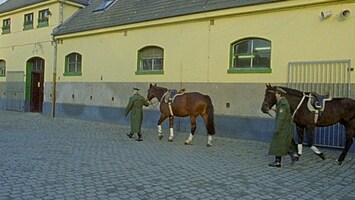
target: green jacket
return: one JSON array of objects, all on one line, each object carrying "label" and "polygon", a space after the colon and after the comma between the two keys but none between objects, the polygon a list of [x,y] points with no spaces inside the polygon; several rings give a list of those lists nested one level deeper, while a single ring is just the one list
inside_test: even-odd
[{"label": "green jacket", "polygon": [[289,103],[288,102],[285,98],[281,98],[276,104],[276,109],[275,130],[274,135],[273,135],[269,150],[269,155],[279,156],[283,156],[288,154],[288,153],[293,147],[294,143],[292,143],[293,139],[292,122],[292,117]]},{"label": "green jacket", "polygon": [[143,119],[143,111],[142,107],[145,106],[149,106],[149,102],[142,96],[139,94],[134,94],[134,95],[130,97],[128,105],[126,107],[125,112],[125,116],[127,116],[130,111],[131,113],[131,132],[134,133],[140,133],[141,131],[141,127]]}]

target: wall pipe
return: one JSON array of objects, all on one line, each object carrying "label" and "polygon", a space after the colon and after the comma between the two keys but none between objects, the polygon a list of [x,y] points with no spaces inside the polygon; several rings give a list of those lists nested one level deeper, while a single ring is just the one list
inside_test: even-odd
[{"label": "wall pipe", "polygon": [[[53,70],[52,79],[52,102],[51,115],[54,119],[55,116],[56,104],[56,89],[57,81],[56,83],[57,76],[57,72],[56,74],[57,68],[57,57],[58,45],[57,41],[53,35],[52,34],[52,39],[54,46],[54,52],[53,63],[53,67],[52,72]],[[59,11],[59,25],[58,27],[62,25],[63,21],[64,3],[65,0],[61,0]]]}]

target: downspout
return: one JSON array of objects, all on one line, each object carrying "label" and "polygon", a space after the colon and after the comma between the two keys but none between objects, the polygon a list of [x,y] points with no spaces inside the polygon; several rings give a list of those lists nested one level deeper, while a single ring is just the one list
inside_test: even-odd
[{"label": "downspout", "polygon": [[[57,77],[56,73],[57,69],[57,57],[58,45],[57,41],[53,35],[52,34],[52,39],[54,46],[53,66],[52,72],[53,70],[52,89],[52,108],[51,115],[54,119],[55,116],[56,104],[56,87],[57,83],[56,81]],[[58,27],[59,27],[62,25],[63,21],[64,1],[66,0],[61,0],[59,11],[59,19],[60,19]]]},{"label": "downspout", "polygon": [[55,111],[56,107],[55,108],[56,100],[56,77],[57,61],[57,40],[56,40],[53,35],[52,38],[54,46],[54,50],[53,67],[53,71],[52,94],[52,110],[51,115],[54,119],[55,115]]}]

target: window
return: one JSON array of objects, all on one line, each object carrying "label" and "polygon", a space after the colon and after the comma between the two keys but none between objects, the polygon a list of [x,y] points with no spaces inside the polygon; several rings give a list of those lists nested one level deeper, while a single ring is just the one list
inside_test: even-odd
[{"label": "window", "polygon": [[237,72],[271,72],[270,66],[271,48],[271,43],[270,41],[258,38],[248,38],[236,42],[231,45],[231,63],[228,72],[232,73]]},{"label": "window", "polygon": [[23,30],[33,29],[33,13],[28,13],[30,14],[25,14],[24,17],[24,21]]},{"label": "window", "polygon": [[138,69],[137,73],[159,73],[159,74],[163,73],[163,64],[164,52],[162,48],[153,46],[149,46],[139,50],[138,55]]},{"label": "window", "polygon": [[11,32],[11,20],[9,17],[8,19],[4,19],[3,22],[2,30],[2,34],[6,34]]},{"label": "window", "polygon": [[44,70],[43,68],[44,64],[44,60],[39,58],[35,59],[33,59],[32,63],[33,63],[32,67],[32,71],[35,72],[43,72]]},{"label": "window", "polygon": [[0,60],[0,77],[2,77],[6,75],[6,62],[4,60]]},{"label": "window", "polygon": [[93,12],[96,12],[106,10],[109,6],[113,4],[115,0],[103,0],[103,2],[101,2],[101,3],[98,7],[97,6]]},{"label": "window", "polygon": [[67,55],[65,59],[65,71],[64,75],[72,75],[77,76],[82,74],[82,57],[80,54],[76,53],[72,53],[68,55]]},{"label": "window", "polygon": [[49,17],[50,13],[49,9],[47,9],[39,11],[38,26],[39,27],[44,27],[49,25]]}]

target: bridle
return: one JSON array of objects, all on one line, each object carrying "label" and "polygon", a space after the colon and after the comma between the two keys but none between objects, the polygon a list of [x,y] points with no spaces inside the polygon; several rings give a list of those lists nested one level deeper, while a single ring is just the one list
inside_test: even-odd
[{"label": "bridle", "polygon": [[[148,100],[150,103],[154,108],[158,108],[158,104],[160,104],[164,98],[164,97],[167,93],[166,91],[163,96],[162,95],[161,99],[158,99],[157,95],[154,93],[154,97],[150,100]],[[155,97],[157,100],[156,102],[152,102],[152,101]]]},{"label": "bridle", "polygon": [[[300,101],[297,106],[292,115],[292,119],[294,119],[294,117],[297,112],[301,106],[307,96],[309,99],[311,96],[306,94],[306,93],[303,92],[302,95],[302,97]],[[268,111],[267,113],[268,115],[272,117],[272,116]],[[269,92],[273,92],[275,91],[269,90]],[[275,110],[270,108],[269,110],[274,110],[275,112]]]}]

